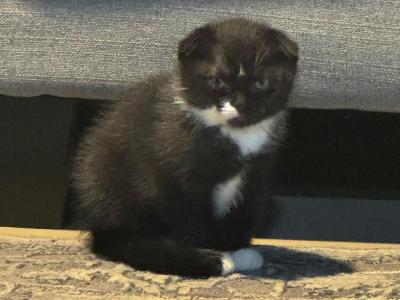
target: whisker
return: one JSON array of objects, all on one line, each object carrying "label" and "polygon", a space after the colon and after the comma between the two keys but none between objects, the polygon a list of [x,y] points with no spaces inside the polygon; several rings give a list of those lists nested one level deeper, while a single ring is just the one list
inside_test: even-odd
[{"label": "whisker", "polygon": [[182,87],[180,88],[175,88],[175,91],[180,91],[187,90],[190,88],[186,87]]},{"label": "whisker", "polygon": [[265,51],[262,56],[259,62],[259,64],[261,64],[266,56],[267,55],[267,51]]},{"label": "whisker", "polygon": [[255,64],[254,65],[255,67],[259,65],[261,63],[260,58],[262,52],[264,52],[264,57],[265,55],[265,45],[263,45],[265,44],[261,45],[257,52],[255,60]]},{"label": "whisker", "polygon": [[258,50],[255,58],[254,67],[258,66],[258,62],[261,50],[261,46]]}]

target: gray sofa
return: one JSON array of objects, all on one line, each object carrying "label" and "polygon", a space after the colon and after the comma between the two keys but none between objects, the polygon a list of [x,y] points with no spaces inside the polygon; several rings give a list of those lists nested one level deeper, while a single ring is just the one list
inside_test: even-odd
[{"label": "gray sofa", "polygon": [[177,41],[193,28],[210,20],[238,16],[242,16],[267,22],[287,32],[299,43],[301,50],[300,71],[291,103],[292,107],[332,109],[354,109],[393,112],[400,112],[400,2],[391,0],[325,1],[303,0],[268,1],[246,0],[242,1],[178,0],[165,1],[99,0],[68,1],[63,0],[2,0],[0,6],[0,94],[12,96],[28,97],[45,94],[63,97],[74,97],[94,99],[121,99],[125,97],[127,89],[139,79],[152,73],[173,68]]}]

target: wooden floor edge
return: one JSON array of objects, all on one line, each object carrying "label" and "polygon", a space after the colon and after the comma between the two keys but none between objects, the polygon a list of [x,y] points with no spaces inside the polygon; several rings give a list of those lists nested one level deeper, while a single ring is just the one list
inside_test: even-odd
[{"label": "wooden floor edge", "polygon": [[79,239],[85,235],[89,233],[85,231],[74,230],[56,229],[43,229],[31,228],[9,227],[0,227],[0,236],[22,237],[23,238],[37,238],[60,239]]},{"label": "wooden floor edge", "polygon": [[[343,249],[362,249],[366,250],[383,249],[387,249],[400,250],[400,244],[380,243],[345,242],[327,241],[290,240],[276,239],[268,239],[256,238],[251,241],[255,245],[266,245],[280,247],[311,248],[320,248]],[[42,229],[28,228],[6,227],[0,227],[0,236],[5,236],[27,238],[65,239],[79,239],[90,234],[86,231],[57,229]]]},{"label": "wooden floor edge", "polygon": [[272,239],[264,239],[256,238],[252,240],[252,244],[257,245],[264,245],[280,247],[285,247],[308,248],[319,248],[342,249],[355,249],[374,250],[387,249],[400,250],[400,244],[382,243],[351,242],[333,241],[325,241],[303,240],[294,240]]}]

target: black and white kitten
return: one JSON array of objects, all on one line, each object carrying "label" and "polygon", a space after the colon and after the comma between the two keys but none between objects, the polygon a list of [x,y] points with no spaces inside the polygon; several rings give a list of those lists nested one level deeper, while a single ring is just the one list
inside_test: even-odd
[{"label": "black and white kitten", "polygon": [[94,252],[106,258],[128,264],[138,269],[156,272],[201,277],[223,275],[233,272],[260,268],[264,262],[262,256],[248,246],[257,220],[269,221],[274,215],[268,195],[268,184],[277,144],[282,138],[286,115],[285,109],[295,76],[298,52],[297,45],[284,34],[263,24],[243,19],[230,19],[208,24],[195,30],[179,43],[176,73],[153,77],[137,85],[128,101],[119,103],[94,126],[82,142],[73,167],[73,188],[78,197],[74,206],[75,222],[92,232],[91,247]]}]

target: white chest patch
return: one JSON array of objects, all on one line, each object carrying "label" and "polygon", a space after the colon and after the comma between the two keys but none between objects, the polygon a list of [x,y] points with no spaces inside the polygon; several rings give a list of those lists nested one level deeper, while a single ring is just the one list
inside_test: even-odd
[{"label": "white chest patch", "polygon": [[225,110],[219,111],[216,106],[205,109],[200,109],[189,106],[183,101],[175,101],[175,103],[179,103],[182,109],[191,112],[192,116],[193,116],[207,126],[219,126],[222,134],[228,137],[238,146],[241,153],[244,157],[250,154],[255,154],[261,151],[268,143],[272,141],[273,132],[275,123],[282,117],[284,113],[279,113],[276,115],[249,126],[238,128],[229,126],[227,121],[231,118],[238,112],[232,109],[232,106],[227,106]]},{"label": "white chest patch", "polygon": [[273,128],[276,118],[272,117],[273,118],[266,119],[256,124],[249,126],[243,128],[221,127],[221,131],[225,136],[229,137],[232,141],[236,143],[239,148],[242,155],[245,156],[250,154],[254,154],[260,152],[271,139]]},{"label": "white chest patch", "polygon": [[214,189],[213,194],[214,213],[217,218],[222,218],[230,212],[231,208],[236,206],[238,201],[240,200],[240,189],[242,185],[242,173],[239,174],[231,178],[225,182],[217,185]]}]

